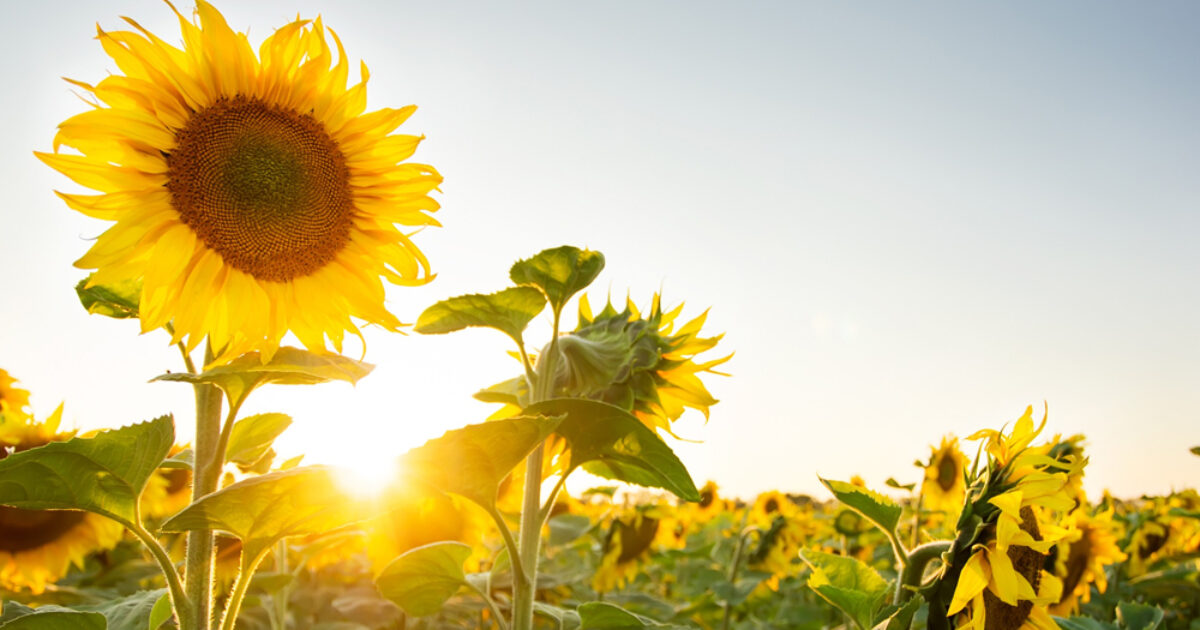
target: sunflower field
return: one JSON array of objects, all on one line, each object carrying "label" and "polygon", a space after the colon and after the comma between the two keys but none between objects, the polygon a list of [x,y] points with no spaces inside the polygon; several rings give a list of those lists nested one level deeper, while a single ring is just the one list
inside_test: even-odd
[{"label": "sunflower field", "polygon": [[[1200,630],[1200,493],[1193,489],[1142,497],[1088,496],[1082,482],[1090,464],[1085,436],[1053,433],[1047,412],[1030,407],[1003,426],[981,426],[969,437],[927,435],[932,446],[882,486],[820,477],[826,498],[769,491],[750,497],[725,496],[717,480],[698,484],[673,449],[677,419],[720,409],[708,386],[734,356],[706,319],[653,293],[642,301],[588,298],[607,261],[601,252],[563,244],[516,260],[500,290],[446,297],[406,324],[385,306],[385,285],[422,286],[434,278],[415,236],[435,226],[441,176],[433,166],[411,161],[423,137],[398,133],[414,106],[366,111],[366,66],[354,84],[341,39],[319,19],[288,22],[255,46],[206,1],[198,0],[194,16],[176,11],[183,46],[175,46],[128,17],[126,30],[98,30],[99,45],[120,70],[95,83],[68,79],[90,108],[62,122],[40,160],[85,190],[56,193],[69,208],[108,223],[79,261],[78,301],[89,315],[129,321],[179,351],[179,367],[152,380],[195,392],[194,441],[177,439],[188,409],[113,429],[83,432],[63,428],[63,408],[38,418],[15,365],[0,371],[0,630],[328,630],[469,628],[587,630],[650,628],[749,629]],[[387,332],[444,335],[470,328],[487,328],[508,342],[513,377],[477,388],[494,413],[403,453],[388,487],[372,496],[351,492],[333,467],[279,459],[273,446],[293,421],[285,412],[240,413],[259,388],[359,381],[374,367],[343,353],[345,341],[372,325]],[[529,326],[539,316],[553,322],[549,336],[536,339]],[[596,486],[572,493],[566,480],[587,473]]]}]

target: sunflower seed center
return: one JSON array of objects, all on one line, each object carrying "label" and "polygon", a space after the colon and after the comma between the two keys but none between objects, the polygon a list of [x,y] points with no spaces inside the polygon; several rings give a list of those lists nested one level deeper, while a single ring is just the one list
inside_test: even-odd
[{"label": "sunflower seed center", "polygon": [[176,146],[167,157],[169,189],[173,205],[182,219],[205,245],[219,254],[226,263],[260,280],[282,282],[312,274],[331,262],[348,242],[353,216],[348,167],[341,151],[318,120],[307,114],[243,96],[221,99],[194,114],[176,134]]},{"label": "sunflower seed center", "polygon": [[85,513],[80,511],[50,510],[29,510],[4,506],[0,506],[0,551],[14,553],[35,549],[53,543],[85,519]]}]

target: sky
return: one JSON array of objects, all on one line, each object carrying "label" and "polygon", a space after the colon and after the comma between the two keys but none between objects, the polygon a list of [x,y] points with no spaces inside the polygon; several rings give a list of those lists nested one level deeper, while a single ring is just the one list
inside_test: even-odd
[{"label": "sky", "polygon": [[[420,110],[400,130],[427,136],[415,157],[444,174],[438,227],[415,236],[439,277],[427,286],[390,291],[388,307],[407,323],[446,296],[503,289],[511,262],[562,243],[601,250],[609,262],[591,291],[593,303],[627,295],[643,305],[661,288],[668,303],[686,302],[685,317],[711,308],[706,330],[726,333],[714,355],[736,351],[725,376],[706,380],[719,402],[709,420],[690,412],[675,427],[690,442],[670,441],[698,482],[713,478],[727,494],[748,497],[767,488],[823,495],[816,477],[920,480],[914,465],[946,432],[962,436],[1015,421],[1029,405],[1049,408],[1048,434],[1086,433],[1090,460],[1085,487],[1128,497],[1200,484],[1200,459],[1187,451],[1200,443],[1200,119],[1200,9],[1195,3],[1031,2],[998,5],[780,2],[437,3],[276,0],[216,5],[255,43],[295,16],[321,16],[371,69],[368,108],[417,104]],[[117,69],[93,38],[96,23],[116,30],[126,14],[173,43],[180,40],[173,14],[156,0],[14,3],[2,24],[0,175],[6,195],[0,210],[0,366],[21,380],[41,417],[65,400],[67,423],[86,429],[116,426],[174,412],[180,441],[190,439],[193,405],[189,386],[146,381],[181,364],[164,333],[139,334],[136,323],[86,315],[71,288],[85,273],[71,266],[106,225],[71,211],[51,193],[74,185],[33,158],[33,150],[49,150],[56,123],[85,109],[60,76],[94,82]],[[518,372],[503,335],[487,329],[430,337],[368,329],[365,359],[378,367],[356,386],[274,387],[255,393],[243,412],[283,411],[296,421],[276,446],[283,455],[307,452],[309,462],[383,462],[447,430],[483,420],[492,410],[470,394]],[[549,340],[545,315],[527,336],[535,347]]]}]

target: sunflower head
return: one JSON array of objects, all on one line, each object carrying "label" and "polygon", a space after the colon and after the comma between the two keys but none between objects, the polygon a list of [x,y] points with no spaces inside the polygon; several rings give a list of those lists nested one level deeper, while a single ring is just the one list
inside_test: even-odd
[{"label": "sunflower head", "polygon": [[642,560],[649,552],[658,537],[660,521],[645,511],[639,509],[630,514],[614,518],[602,546],[602,559],[592,579],[592,588],[598,592],[608,592],[625,586],[636,576]]},{"label": "sunflower head", "polygon": [[1102,594],[1107,590],[1106,566],[1126,560],[1126,555],[1118,548],[1118,537],[1111,508],[1093,515],[1089,509],[1082,507],[1070,513],[1062,523],[1066,530],[1064,537],[1056,546],[1049,559],[1052,564],[1051,570],[1063,583],[1061,600],[1049,607],[1053,614],[1065,616],[1078,612],[1080,602],[1090,602],[1092,585]]},{"label": "sunflower head", "polygon": [[3,422],[6,417],[11,416],[16,420],[27,416],[29,403],[29,392],[15,385],[17,381],[4,370],[0,368],[0,422]]},{"label": "sunflower head", "polygon": [[[31,510],[0,505],[0,588],[15,590],[27,589],[36,594],[43,592],[46,587],[66,575],[72,565],[82,567],[88,555],[97,551],[113,548],[122,539],[123,527],[108,518],[86,512],[70,510]],[[52,416],[41,422],[27,416],[19,418],[7,417],[0,424],[0,460],[12,453],[39,447],[51,442],[71,439],[75,432],[59,432],[62,409],[61,405]]]},{"label": "sunflower head", "polygon": [[392,132],[416,110],[413,106],[365,113],[367,72],[363,64],[358,84],[348,84],[350,64],[339,38],[319,20],[298,20],[276,30],[255,51],[246,35],[232,30],[214,6],[197,0],[195,22],[178,13],[184,47],[175,47],[128,18],[130,30],[98,31],[98,39],[119,70],[94,85],[72,80],[94,107],[61,123],[50,153],[36,153],[41,160],[97,194],[58,193],[68,206],[92,217],[115,222],[76,265],[94,271],[88,285],[141,285],[138,312],[143,332],[172,324],[174,340],[192,348],[207,338],[223,360],[256,349],[268,359],[288,331],[312,350],[340,349],[346,332],[361,336],[354,319],[394,329],[401,324],[384,306],[384,280],[407,286],[431,280],[427,261],[404,230],[438,224],[428,213],[439,207],[428,195],[442,180],[433,167],[406,162],[422,138]]},{"label": "sunflower head", "polygon": [[697,409],[707,417],[710,407],[718,402],[709,392],[698,376],[702,373],[722,374],[713,368],[731,359],[730,355],[698,364],[694,359],[697,355],[715,347],[722,336],[700,337],[707,313],[702,314],[676,329],[675,325],[684,305],[663,312],[659,295],[655,294],[647,312],[643,315],[632,301],[627,301],[625,308],[618,312],[609,301],[600,313],[593,313],[586,296],[581,297],[579,305],[579,321],[577,329],[557,340],[562,355],[555,383],[560,395],[585,397],[603,401],[629,410],[651,428],[671,433],[671,423],[680,417],[687,408]]},{"label": "sunflower head", "polygon": [[944,435],[938,447],[931,447],[931,458],[923,465],[925,473],[921,488],[921,497],[928,509],[956,515],[961,509],[966,492],[966,482],[968,460],[959,448],[957,437]]}]

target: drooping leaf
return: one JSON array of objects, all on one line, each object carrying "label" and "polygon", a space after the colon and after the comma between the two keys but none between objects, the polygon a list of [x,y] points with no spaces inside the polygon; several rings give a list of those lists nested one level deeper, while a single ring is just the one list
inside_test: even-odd
[{"label": "drooping leaf", "polygon": [[249,478],[206,496],[181,511],[162,524],[162,532],[177,532],[212,529],[227,532],[242,540],[247,559],[253,557],[285,537],[323,533],[372,516],[371,505],[346,494],[337,483],[335,469],[323,466],[309,466]]},{"label": "drooping leaf", "polygon": [[1161,625],[1164,619],[1164,611],[1158,607],[1139,603],[1122,601],[1118,603],[1116,614],[1117,618],[1123,630],[1155,630]]},{"label": "drooping leaf", "polygon": [[233,404],[239,403],[254,389],[264,384],[311,385],[336,380],[355,383],[370,372],[375,366],[335,354],[319,354],[292,347],[280,347],[268,362],[264,362],[259,352],[250,352],[222,365],[211,368],[199,374],[179,373],[169,373],[155,377],[152,381],[163,381],[212,384],[221,388]]},{"label": "drooping leaf", "polygon": [[542,402],[526,408],[524,413],[551,416],[566,415],[555,431],[567,440],[570,447],[570,469],[581,466],[587,471],[603,477],[649,487],[663,488],[688,501],[698,502],[701,497],[684,465],[662,439],[630,413],[618,407],[602,402],[584,399],[560,398]]},{"label": "drooping leaf", "polygon": [[230,433],[226,454],[226,461],[245,466],[252,466],[265,455],[277,437],[293,422],[290,416],[280,413],[264,413],[243,418],[234,424]]},{"label": "drooping leaf", "polygon": [[381,594],[398,605],[408,614],[420,617],[437,613],[445,602],[467,583],[463,565],[472,552],[470,546],[457,542],[438,542],[413,549],[398,557],[387,566],[375,580]]},{"label": "drooping leaf", "polygon": [[890,589],[888,583],[873,569],[855,558],[824,553],[806,548],[800,552],[800,556],[813,570],[806,584],[830,604],[847,614],[862,630],[872,629],[877,611],[881,608]]},{"label": "drooping leaf", "polygon": [[491,294],[471,294],[454,297],[441,301],[427,308],[418,318],[414,330],[422,334],[444,334],[470,327],[487,327],[499,330],[511,337],[519,344],[523,344],[523,332],[529,323],[545,308],[546,300],[540,291],[531,287],[513,287]]},{"label": "drooping leaf", "polygon": [[581,621],[581,630],[634,630],[644,628],[674,628],[634,613],[613,604],[605,602],[589,602],[580,605],[577,610]]},{"label": "drooping leaf", "polygon": [[497,490],[501,482],[535,447],[543,442],[558,425],[560,419],[522,416],[471,425],[450,431],[404,454],[401,467],[411,478],[444,492],[458,494],[490,510],[495,504]]},{"label": "drooping leaf", "polygon": [[107,285],[95,285],[88,287],[91,276],[76,285],[75,290],[81,303],[90,314],[98,314],[118,319],[136,318],[139,314],[139,304],[141,289],[141,283],[137,281],[128,281]]},{"label": "drooping leaf", "polygon": [[890,535],[896,530],[903,509],[891,499],[868,489],[845,482],[824,479],[819,477],[820,481],[832,492],[839,501],[858,512],[863,516]]},{"label": "drooping leaf", "polygon": [[7,630],[106,630],[106,621],[103,615],[93,612],[84,612],[56,606],[44,606],[32,612],[18,616],[0,625],[0,629]]},{"label": "drooping leaf", "polygon": [[556,248],[546,249],[530,258],[516,262],[510,269],[510,279],[518,285],[531,285],[540,289],[549,300],[555,312],[560,312],[573,295],[590,285],[604,268],[605,260],[602,253],[564,245]]},{"label": "drooping leaf", "polygon": [[77,607],[77,610],[100,613],[106,618],[108,630],[155,630],[165,619],[158,619],[158,625],[154,623],[154,611],[161,600],[166,600],[168,615],[170,611],[169,596],[165,588],[148,591],[140,591],[126,597],[93,605]]},{"label": "drooping leaf", "polygon": [[135,523],[137,500],[147,481],[167,455],[174,439],[172,416],[162,416],[151,421],[99,433],[91,438],[74,438],[15,453],[0,461],[0,504],[29,509],[69,509],[84,510],[107,516],[127,525]]}]

